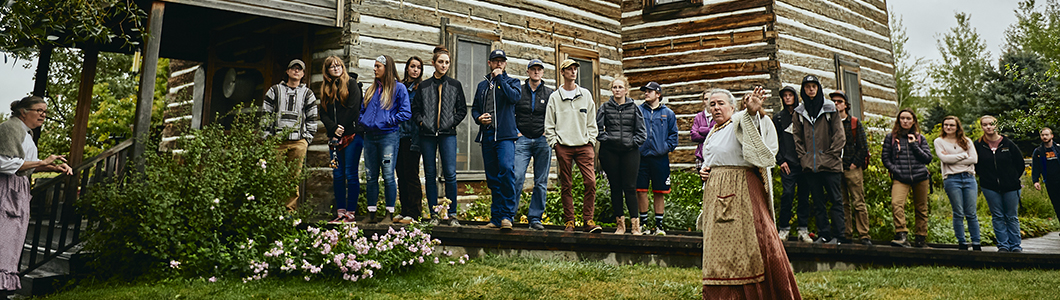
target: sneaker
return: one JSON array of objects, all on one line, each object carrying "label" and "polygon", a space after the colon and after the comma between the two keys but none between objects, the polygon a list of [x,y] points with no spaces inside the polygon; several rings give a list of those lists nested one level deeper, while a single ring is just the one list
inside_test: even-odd
[{"label": "sneaker", "polygon": [[1001,253],[1008,252],[1013,252],[1009,250],[1004,248],[998,248],[997,252]]},{"label": "sneaker", "polygon": [[589,233],[599,233],[603,230],[600,226],[596,225],[594,221],[593,220],[589,220],[588,222],[587,220],[585,227],[585,231]]},{"label": "sneaker", "polygon": [[398,223],[407,224],[411,224],[414,220],[412,217],[406,216],[401,219],[402,220],[397,221]]},{"label": "sneaker", "polygon": [[787,240],[790,233],[790,227],[786,227],[782,228],[779,228],[778,230],[778,234],[782,242]]},{"label": "sneaker", "polygon": [[819,244],[824,244],[829,243],[830,240],[823,237],[819,237],[818,239],[814,240],[814,242],[812,243]]},{"label": "sneaker", "polygon": [[449,226],[451,226],[456,227],[461,226],[460,222],[454,217],[451,217],[450,221],[449,222]]},{"label": "sneaker", "polygon": [[428,223],[431,226],[437,226],[439,225],[439,221],[438,218],[431,218]]},{"label": "sneaker", "polygon": [[975,251],[982,251],[982,246],[979,244],[973,244],[972,246],[972,250]]},{"label": "sneaker", "polygon": [[345,213],[341,214],[339,214],[336,218],[328,222],[328,224],[344,224],[348,222],[347,218]]},{"label": "sneaker", "polygon": [[392,218],[392,222],[397,223],[397,222],[401,222],[404,218],[405,220],[405,216],[401,215],[402,214],[397,214]]},{"label": "sneaker", "polygon": [[901,247],[908,248],[910,247],[907,236],[909,234],[906,232],[899,232],[895,234],[895,238],[891,241],[891,245],[897,247]]},{"label": "sneaker", "polygon": [[488,229],[495,229],[500,228],[500,226],[491,222],[481,226],[481,228]]},{"label": "sneaker", "polygon": [[529,229],[534,230],[543,230],[545,229],[543,225],[543,224],[538,221],[532,221],[529,226]]},{"label": "sneaker", "polygon": [[1016,248],[1018,249],[1012,249],[1011,252],[1016,253],[1021,253],[1023,252],[1021,248]]},{"label": "sneaker", "polygon": [[501,226],[500,226],[502,231],[511,231],[513,226],[511,220],[505,219],[504,218],[501,222]]},{"label": "sneaker", "polygon": [[657,228],[654,233],[656,235],[661,236],[665,236],[666,234],[666,232],[661,228]]},{"label": "sneaker", "polygon": [[962,251],[966,251],[969,250],[969,244],[965,243],[963,243],[958,245],[958,250]]},{"label": "sneaker", "polygon": [[873,246],[873,245],[870,239],[866,238],[864,238],[860,241],[862,245],[867,246]]},{"label": "sneaker", "polygon": [[572,220],[570,220],[565,222],[565,227],[564,231],[567,232],[573,232],[575,227],[575,222]]},{"label": "sneaker", "polygon": [[813,242],[813,238],[811,238],[807,229],[805,228],[799,228],[798,231],[798,237],[800,241],[807,243],[811,243]]},{"label": "sneaker", "polygon": [[825,244],[835,245],[839,245],[843,243],[844,242],[841,242],[839,238],[834,238],[830,240]]}]

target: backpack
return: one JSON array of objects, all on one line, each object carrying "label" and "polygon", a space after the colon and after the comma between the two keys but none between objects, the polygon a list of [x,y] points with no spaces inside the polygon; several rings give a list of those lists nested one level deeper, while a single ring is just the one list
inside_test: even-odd
[{"label": "backpack", "polygon": [[[852,135],[851,136],[855,138],[857,137],[856,129],[858,128],[858,120],[855,116],[850,116],[851,120],[851,131]],[[864,160],[864,164],[866,167],[868,166],[870,161],[871,153],[867,151]]]}]

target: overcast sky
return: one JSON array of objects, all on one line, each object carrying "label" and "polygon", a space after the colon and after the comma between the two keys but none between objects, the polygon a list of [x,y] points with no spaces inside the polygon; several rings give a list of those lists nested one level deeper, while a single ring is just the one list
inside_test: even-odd
[{"label": "overcast sky", "polygon": [[[991,61],[996,61],[1004,40],[1004,30],[1015,22],[1014,10],[1019,2],[1015,0],[890,0],[886,2],[891,11],[902,16],[909,38],[907,47],[913,56],[936,60],[941,59],[936,47],[936,37],[957,24],[952,14],[959,11],[971,14],[971,23],[986,42],[991,56]],[[0,66],[0,111],[6,119],[11,102],[25,96],[32,91],[32,81],[33,71],[23,68],[25,61],[14,62],[10,57]],[[0,54],[1,61],[4,54]]]}]

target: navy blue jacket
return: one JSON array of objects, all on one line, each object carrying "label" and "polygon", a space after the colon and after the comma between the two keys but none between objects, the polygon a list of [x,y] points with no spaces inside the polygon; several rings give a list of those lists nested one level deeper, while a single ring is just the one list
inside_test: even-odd
[{"label": "navy blue jacket", "polygon": [[[479,83],[475,93],[472,111],[472,117],[476,124],[480,125],[479,134],[474,141],[481,142],[483,134],[492,128],[495,134],[494,141],[507,140],[513,140],[518,138],[518,132],[515,114],[515,107],[521,96],[521,82],[517,79],[509,77],[505,72],[493,78],[487,78]],[[490,111],[485,107],[488,97],[493,97],[495,106],[491,115],[492,121],[490,125],[482,125],[478,119],[484,113]]]},{"label": "navy blue jacket", "polygon": [[[1060,154],[1060,145],[1054,142],[1051,148],[1046,148],[1044,143],[1033,151],[1031,164],[1032,166],[1032,182],[1037,183],[1040,177],[1042,182],[1053,184],[1054,183],[1060,183],[1060,165],[1056,156],[1056,155]],[[1052,158],[1046,157],[1050,150],[1055,156]]]},{"label": "navy blue jacket", "polygon": [[647,137],[645,143],[639,147],[642,156],[657,156],[666,155],[677,147],[678,141],[678,130],[676,122],[676,116],[674,112],[663,104],[660,103],[657,108],[652,109],[649,104],[645,102],[640,107],[644,120],[644,124],[647,131]]}]

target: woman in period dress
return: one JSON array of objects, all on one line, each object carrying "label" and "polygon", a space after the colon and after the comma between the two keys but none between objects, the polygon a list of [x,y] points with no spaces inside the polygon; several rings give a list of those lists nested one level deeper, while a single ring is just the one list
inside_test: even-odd
[{"label": "woman in period dress", "polygon": [[774,167],[778,144],[777,133],[770,119],[762,109],[764,90],[757,86],[753,92],[744,97],[745,110],[736,111],[735,97],[728,90],[716,89],[706,93],[708,111],[716,123],[706,138],[703,148],[703,165],[699,171],[704,183],[703,209],[698,223],[703,232],[703,299],[801,299],[784,247],[777,234],[777,230],[772,217],[768,183],[769,168]]},{"label": "woman in period dress", "polygon": [[[30,215],[30,176],[36,171],[57,172],[72,176],[72,169],[65,162],[65,156],[50,155],[44,160],[38,159],[38,151],[29,131],[42,125],[47,113],[47,105],[41,97],[30,96],[11,103],[12,118],[0,124],[0,192],[0,227],[0,299],[7,299],[8,295],[21,288],[20,278],[18,274],[19,262],[23,247]],[[56,159],[62,163],[56,164]]]}]

